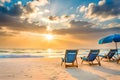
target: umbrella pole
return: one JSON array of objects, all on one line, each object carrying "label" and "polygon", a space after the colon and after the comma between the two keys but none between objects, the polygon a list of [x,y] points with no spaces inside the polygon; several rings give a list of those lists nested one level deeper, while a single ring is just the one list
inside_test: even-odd
[{"label": "umbrella pole", "polygon": [[115,44],[117,52],[117,56],[118,56],[118,52],[117,43],[116,41]]},{"label": "umbrella pole", "polygon": [[117,58],[117,65],[119,62],[120,58],[118,54],[117,42],[115,42],[117,53],[118,60]]}]

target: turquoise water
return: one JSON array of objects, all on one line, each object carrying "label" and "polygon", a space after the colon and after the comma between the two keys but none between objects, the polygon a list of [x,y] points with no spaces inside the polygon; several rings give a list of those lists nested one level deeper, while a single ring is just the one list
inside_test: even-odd
[{"label": "turquoise water", "polygon": [[[0,49],[0,58],[35,58],[50,57],[64,57],[65,51],[66,50],[59,50],[45,49]],[[87,49],[80,49],[78,55],[78,57],[86,56],[89,52],[91,50]],[[101,49],[99,54],[105,54],[109,52],[109,49]],[[119,55],[120,53],[120,48],[118,51]]]}]

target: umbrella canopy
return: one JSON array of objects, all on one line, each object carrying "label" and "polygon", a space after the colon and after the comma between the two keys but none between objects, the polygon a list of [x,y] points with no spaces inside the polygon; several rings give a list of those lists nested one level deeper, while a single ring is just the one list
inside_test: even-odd
[{"label": "umbrella canopy", "polygon": [[107,36],[99,40],[99,44],[101,44],[113,42],[120,42],[120,34],[114,34]]},{"label": "umbrella canopy", "polygon": [[[100,39],[98,43],[101,44],[108,43],[115,42],[116,46],[116,50],[117,48],[117,42],[120,42],[120,34],[114,34],[107,36],[101,39]],[[118,50],[117,53],[118,55]]]}]

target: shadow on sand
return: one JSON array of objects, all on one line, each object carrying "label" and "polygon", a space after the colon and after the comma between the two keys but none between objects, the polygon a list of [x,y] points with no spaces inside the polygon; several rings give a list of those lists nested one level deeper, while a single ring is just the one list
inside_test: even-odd
[{"label": "shadow on sand", "polygon": [[70,73],[72,76],[78,80],[106,80],[104,78],[90,72],[82,70],[78,68],[67,68],[66,71]]},{"label": "shadow on sand", "polygon": [[[94,66],[93,69],[98,70],[105,73],[115,75],[119,75],[120,77],[120,70],[109,69],[111,68],[107,67],[107,68],[103,66],[100,67]],[[119,66],[118,67],[119,69]]]}]

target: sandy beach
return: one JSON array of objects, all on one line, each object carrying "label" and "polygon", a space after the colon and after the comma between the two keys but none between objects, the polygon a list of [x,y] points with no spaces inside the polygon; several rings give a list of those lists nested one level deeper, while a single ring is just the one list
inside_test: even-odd
[{"label": "sandy beach", "polygon": [[81,62],[80,58],[79,60],[78,58],[79,66],[78,68],[73,67],[65,68],[65,67],[60,65],[61,61],[61,59],[59,58],[7,58],[5,59],[0,59],[0,80],[115,80],[120,80],[120,64],[116,64],[115,62],[108,62],[102,61],[102,66],[95,65],[91,66],[87,64],[89,63],[84,62],[83,64],[80,64]]}]

